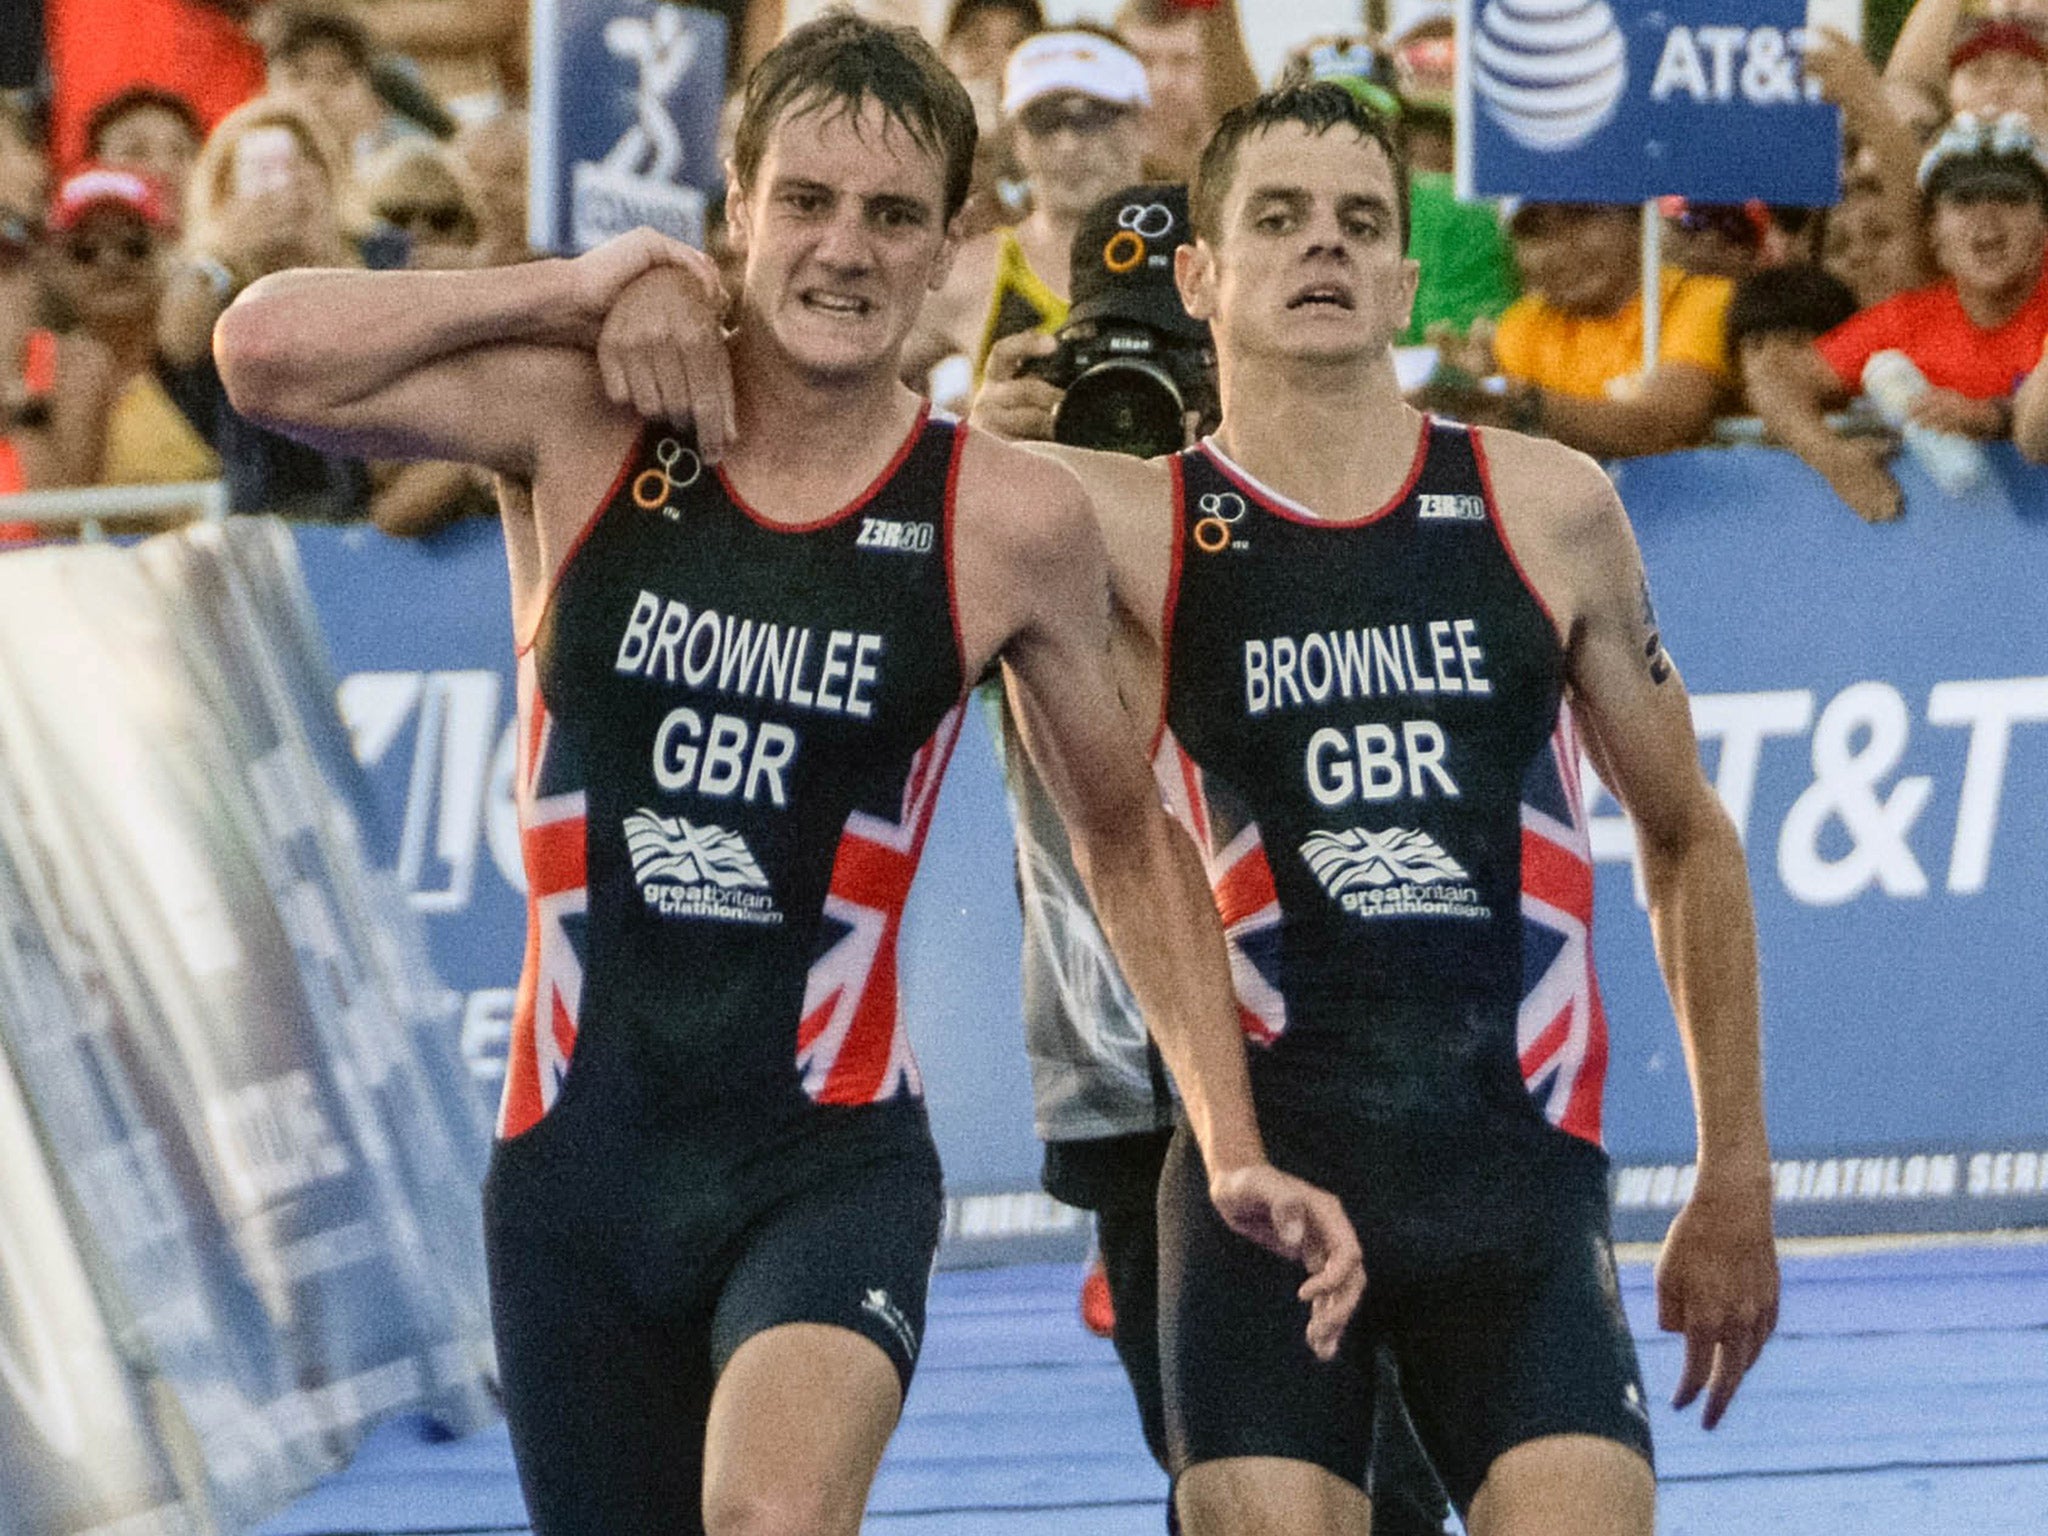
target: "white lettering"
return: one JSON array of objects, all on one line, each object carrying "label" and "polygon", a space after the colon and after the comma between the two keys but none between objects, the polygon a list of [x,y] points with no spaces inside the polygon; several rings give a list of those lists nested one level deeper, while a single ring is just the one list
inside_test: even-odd
[{"label": "white lettering", "polygon": [[1455,659],[1451,639],[1452,626],[1448,621],[1436,620],[1429,623],[1427,631],[1436,685],[1448,693],[1463,691],[1464,681],[1447,670],[1447,664]]},{"label": "white lettering", "polygon": [[660,600],[653,594],[643,589],[638,594],[615,660],[615,671],[629,675],[635,672],[646,655],[653,622],[661,607]]},{"label": "white lettering", "polygon": [[1268,677],[1267,647],[1264,641],[1249,638],[1244,644],[1244,662],[1247,714],[1255,717],[1264,713],[1268,709],[1271,695]]},{"label": "white lettering", "polygon": [[1693,101],[1703,103],[1709,99],[1710,90],[1700,57],[1689,28],[1673,27],[1668,34],[1650,89],[1651,100],[1661,103],[1681,91]]},{"label": "white lettering", "polygon": [[1434,778],[1445,795],[1454,799],[1459,796],[1459,789],[1441,764],[1447,744],[1441,727],[1434,720],[1405,720],[1402,726],[1403,746],[1407,757],[1409,793],[1413,798],[1425,798],[1424,774]]},{"label": "white lettering", "polygon": [[[718,660],[722,622],[720,616],[713,610],[700,611],[692,623],[683,647],[682,666],[684,682],[691,687],[701,687],[713,674]],[[705,642],[700,648],[700,638]]]},{"label": "white lettering", "polygon": [[694,710],[685,707],[671,710],[658,727],[654,745],[652,772],[657,783],[664,790],[679,791],[689,788],[697,771],[698,753],[693,743],[702,739],[703,729],[701,718]]},{"label": "white lettering", "polygon": [[729,715],[715,714],[712,719],[697,785],[699,794],[714,798],[727,798],[741,786],[744,767],[744,750],[750,737],[746,721]]},{"label": "white lettering", "polygon": [[1276,708],[1284,707],[1290,698],[1298,707],[1303,701],[1301,691],[1294,677],[1297,649],[1295,640],[1284,636],[1275,638],[1272,643],[1272,664],[1274,704]]},{"label": "white lettering", "polygon": [[1318,704],[1325,702],[1331,695],[1334,669],[1329,645],[1322,634],[1311,633],[1302,639],[1299,659],[1302,687],[1311,701]]},{"label": "white lettering", "polygon": [[1929,695],[1927,718],[1938,726],[1970,726],[1970,736],[1946,887],[1953,894],[1973,895],[1982,891],[1987,881],[2013,725],[2048,722],[2048,677],[1940,683]]},{"label": "white lettering", "polygon": [[1453,624],[1465,688],[1474,695],[1491,695],[1492,682],[1480,675],[1477,669],[1486,654],[1476,641],[1477,628],[1476,621],[1469,619],[1459,619]]},{"label": "white lettering", "polygon": [[675,649],[689,622],[690,611],[687,605],[671,600],[664,607],[661,620],[648,661],[645,675],[652,678],[657,661],[661,666],[663,681],[674,682],[677,676]]},{"label": "white lettering", "polygon": [[1383,723],[1357,725],[1354,732],[1360,781],[1359,794],[1361,799],[1373,801],[1396,797],[1401,793],[1403,778],[1394,732]]},{"label": "white lettering", "polygon": [[[1352,798],[1356,787],[1354,772],[1348,759],[1344,757],[1346,742],[1342,733],[1326,726],[1315,731],[1310,738],[1306,752],[1307,777],[1311,793],[1318,803],[1326,807],[1340,807]],[[1334,764],[1328,763],[1332,753],[1337,754]]]},{"label": "white lettering", "polygon": [[874,659],[881,655],[884,644],[881,636],[865,633],[860,636],[856,647],[852,673],[847,690],[846,709],[849,714],[865,719],[872,715],[872,703],[867,690],[878,678],[878,669]]},{"label": "white lettering", "polygon": [[834,629],[828,638],[816,691],[816,701],[818,709],[844,712],[844,704],[831,690],[836,682],[850,676],[850,658],[855,636],[850,632]]},{"label": "white lettering", "polygon": [[748,804],[756,801],[760,784],[765,780],[772,803],[779,808],[786,808],[788,801],[784,770],[792,761],[797,749],[798,737],[791,728],[775,722],[763,722],[759,728],[747,774],[743,798]]}]

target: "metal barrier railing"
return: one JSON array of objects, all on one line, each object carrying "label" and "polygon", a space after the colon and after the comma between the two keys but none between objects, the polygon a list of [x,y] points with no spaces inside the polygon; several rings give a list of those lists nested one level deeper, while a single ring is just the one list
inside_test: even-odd
[{"label": "metal barrier railing", "polygon": [[26,523],[57,528],[76,527],[82,540],[103,538],[107,522],[164,526],[196,519],[220,520],[228,514],[228,493],[223,480],[163,484],[84,487],[25,492],[0,497],[0,523]]}]

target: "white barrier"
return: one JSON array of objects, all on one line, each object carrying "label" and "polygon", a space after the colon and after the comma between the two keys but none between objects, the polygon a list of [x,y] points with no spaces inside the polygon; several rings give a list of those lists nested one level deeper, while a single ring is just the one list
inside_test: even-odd
[{"label": "white barrier", "polygon": [[26,523],[56,527],[75,526],[87,542],[102,538],[106,521],[168,527],[192,520],[219,521],[228,514],[228,493],[223,480],[147,485],[97,486],[25,492],[0,497],[0,523]]}]

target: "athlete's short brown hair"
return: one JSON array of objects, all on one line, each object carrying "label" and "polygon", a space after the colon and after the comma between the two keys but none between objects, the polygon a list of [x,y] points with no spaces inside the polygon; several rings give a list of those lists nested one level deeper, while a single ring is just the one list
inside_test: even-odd
[{"label": "athlete's short brown hair", "polygon": [[817,110],[854,115],[872,99],[922,146],[941,157],[944,167],[945,218],[950,220],[966,202],[978,139],[972,100],[929,43],[914,28],[875,23],[838,9],[792,31],[765,56],[747,78],[733,152],[735,174],[741,186],[751,186],[774,126],[789,112]]},{"label": "athlete's short brown hair", "polygon": [[1287,123],[1297,123],[1318,136],[1342,125],[1383,149],[1394,177],[1401,249],[1407,251],[1410,229],[1409,169],[1399,145],[1395,124],[1334,81],[1313,81],[1267,92],[1225,114],[1203,151],[1190,187],[1191,226],[1198,238],[1216,239],[1221,210],[1235,172],[1239,150],[1246,139]]}]

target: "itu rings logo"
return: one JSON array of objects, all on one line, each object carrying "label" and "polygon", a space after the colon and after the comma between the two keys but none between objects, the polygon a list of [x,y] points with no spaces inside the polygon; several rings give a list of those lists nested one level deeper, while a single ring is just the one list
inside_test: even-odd
[{"label": "itu rings logo", "polygon": [[1583,144],[1610,121],[1619,105],[1627,80],[1625,35],[1605,0],[1488,0],[1478,14],[1471,47],[1471,84],[1487,115],[1523,148],[1556,153]]},{"label": "itu rings logo", "polygon": [[1235,492],[1202,494],[1197,504],[1202,515],[1193,523],[1192,533],[1195,546],[1204,554],[1215,554],[1231,546],[1235,526],[1244,518],[1247,508],[1244,498]]},{"label": "itu rings logo", "polygon": [[1106,242],[1103,252],[1104,267],[1113,274],[1121,274],[1137,268],[1148,256],[1148,243],[1164,240],[1175,228],[1175,216],[1172,209],[1161,203],[1123,205],[1117,216],[1117,232]]},{"label": "itu rings logo", "polygon": [[660,510],[671,522],[679,519],[681,510],[668,502],[674,492],[694,484],[702,474],[702,461],[696,453],[673,438],[664,438],[657,446],[655,454],[657,465],[642,472],[633,479],[631,491],[635,504],[644,510]]}]

